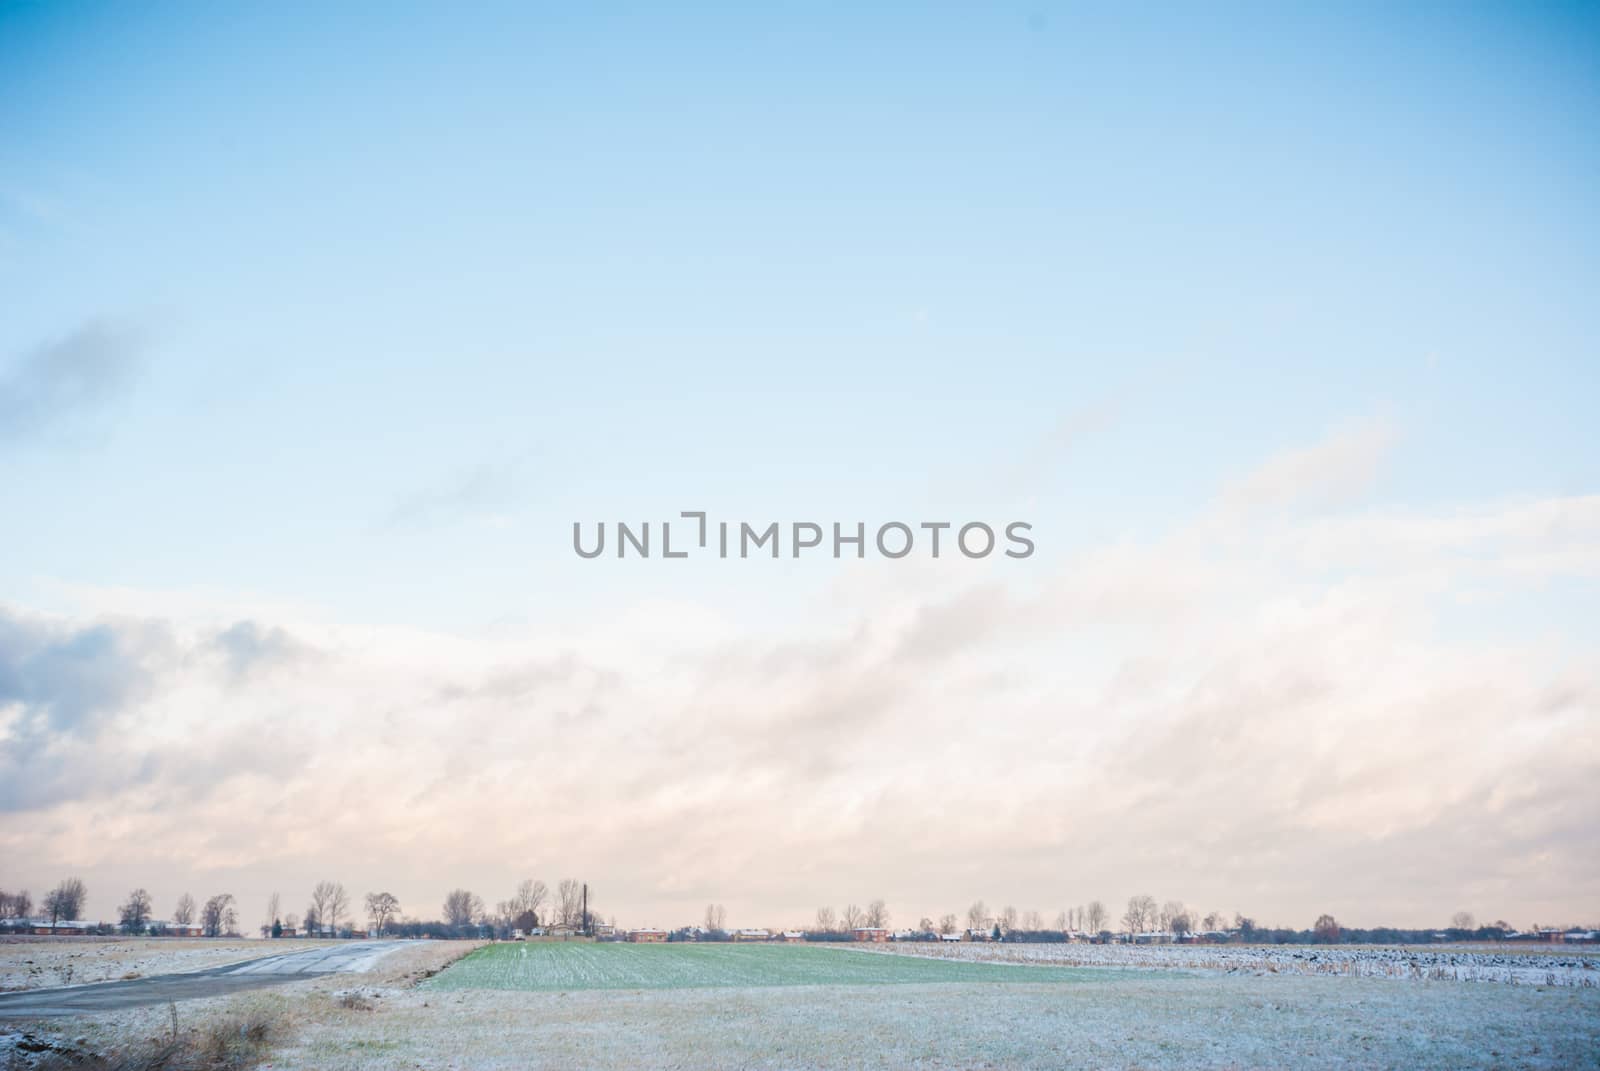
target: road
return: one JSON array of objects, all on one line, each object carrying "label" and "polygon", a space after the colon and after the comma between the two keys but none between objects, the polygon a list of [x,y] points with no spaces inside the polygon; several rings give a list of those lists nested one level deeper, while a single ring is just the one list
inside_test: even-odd
[{"label": "road", "polygon": [[404,944],[398,941],[352,942],[352,943],[284,953],[198,971],[160,975],[124,981],[0,993],[0,1020],[41,1018],[85,1014],[220,995],[327,974],[369,971],[386,954]]}]

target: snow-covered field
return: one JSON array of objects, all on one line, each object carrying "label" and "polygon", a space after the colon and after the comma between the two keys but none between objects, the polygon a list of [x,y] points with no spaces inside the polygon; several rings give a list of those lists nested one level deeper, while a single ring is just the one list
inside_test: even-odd
[{"label": "snow-covered field", "polygon": [[1600,953],[1588,950],[1510,949],[1479,945],[1418,948],[1413,946],[1297,946],[1185,945],[1148,946],[1071,944],[899,943],[866,948],[873,952],[950,961],[1263,974],[1335,975],[1416,980],[1482,981],[1522,985],[1600,987]]},{"label": "snow-covered field", "polygon": [[[387,956],[375,974],[316,978],[250,994],[181,1004],[183,1027],[250,1009],[264,1010],[283,1024],[267,1065],[277,1071],[415,1071],[610,1068],[797,1068],[870,1070],[963,1068],[1267,1068],[1320,1069],[1386,1067],[1414,1069],[1596,1067],[1600,1048],[1600,989],[1575,986],[1477,985],[1460,982],[1295,972],[1099,970],[1080,984],[997,982],[529,990],[444,988],[427,983],[450,973],[433,973],[472,946],[450,942],[420,942]],[[119,1037],[158,1037],[168,1029],[169,1008],[152,1007],[34,1027],[89,1051],[106,1051]],[[880,956],[847,948],[802,949],[846,963],[883,961],[949,969],[960,965]],[[1017,978],[1045,975],[1039,967],[983,968]]]},{"label": "snow-covered field", "polygon": [[[797,1069],[888,1071],[903,1069],[1215,1068],[1333,1069],[1386,1067],[1415,1069],[1595,1067],[1600,1047],[1600,990],[1296,975],[1191,975],[1138,971],[1103,971],[1089,984],[985,983],[548,991],[393,989],[363,985],[354,992],[317,994],[269,1065],[276,1071],[385,1071],[396,1066],[423,1071],[598,1068]],[[286,999],[276,990],[257,999]]]},{"label": "snow-covered field", "polygon": [[96,938],[90,937],[8,938],[0,938],[0,992],[97,982],[203,969],[289,950],[299,950],[331,943],[311,940],[269,944],[265,941],[169,938]]},{"label": "snow-covered field", "polygon": [[470,954],[425,984],[435,990],[486,989],[535,990],[620,989],[662,989],[823,985],[885,985],[1007,981],[1036,983],[1085,981],[1093,972],[1045,966],[950,962],[916,958],[864,956],[850,948],[763,944],[598,944],[574,942],[490,945]]}]

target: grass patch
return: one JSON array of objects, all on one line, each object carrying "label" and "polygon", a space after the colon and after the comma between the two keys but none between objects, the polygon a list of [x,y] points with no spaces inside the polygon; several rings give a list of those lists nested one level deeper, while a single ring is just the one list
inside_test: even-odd
[{"label": "grass patch", "polygon": [[1094,975],[1084,969],[945,961],[861,953],[848,949],[809,947],[804,945],[519,943],[486,946],[469,954],[423,984],[425,990],[495,989],[533,991],[607,989],[666,989],[827,985],[881,985],[979,982],[1054,983],[1085,981]]},{"label": "grass patch", "polygon": [[168,1038],[134,1042],[106,1052],[83,1051],[58,1043],[41,1042],[32,1065],[24,1065],[13,1055],[13,1066],[29,1066],[36,1071],[217,1071],[241,1071],[258,1066],[266,1056],[270,1043],[282,1032],[279,1018],[267,1012],[256,1010],[227,1017],[186,1032],[174,1031]]}]

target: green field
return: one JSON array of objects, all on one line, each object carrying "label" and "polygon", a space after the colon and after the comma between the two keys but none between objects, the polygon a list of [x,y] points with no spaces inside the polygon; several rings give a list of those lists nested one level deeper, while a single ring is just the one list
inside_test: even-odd
[{"label": "green field", "polygon": [[821,985],[867,985],[991,982],[1052,983],[1082,981],[1092,976],[1084,969],[946,961],[867,953],[846,948],[791,945],[572,943],[494,944],[470,953],[425,984],[437,990],[488,989],[540,991],[603,989],[663,989]]}]

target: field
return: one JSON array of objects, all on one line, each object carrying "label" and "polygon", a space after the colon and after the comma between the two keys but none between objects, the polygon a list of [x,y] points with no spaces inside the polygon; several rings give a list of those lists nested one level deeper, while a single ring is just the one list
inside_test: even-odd
[{"label": "field", "polygon": [[1421,947],[1411,946],[1298,946],[1186,945],[1144,946],[1073,944],[936,944],[911,943],[874,946],[871,951],[947,961],[1190,971],[1224,973],[1332,975],[1413,980],[1486,982],[1515,985],[1600,987],[1600,951],[1585,948],[1473,945]]},{"label": "field", "polygon": [[[111,938],[81,937],[22,938],[0,937],[0,992],[89,983],[203,969],[283,951],[282,946],[269,946],[265,941],[173,938]],[[314,947],[330,942],[296,941],[294,949]]]},{"label": "field", "polygon": [[918,984],[1023,982],[1036,983],[1082,982],[1092,973],[1075,969],[865,955],[858,950],[795,945],[717,944],[598,944],[576,943],[493,944],[472,953],[426,984],[436,990],[500,989],[529,991],[611,989],[663,989],[837,985],[861,986]]},{"label": "field", "polygon": [[[1252,969],[1151,970],[1144,949],[1094,948],[1107,961],[1099,968],[1064,969],[1053,965],[964,963],[839,947],[514,945],[474,947],[450,942],[419,942],[392,954],[371,974],[317,978],[247,995],[179,1004],[185,1030],[243,1015],[266,1015],[278,1023],[264,1065],[278,1071],[495,1071],[592,1068],[811,1069],[870,1071],[995,1068],[1308,1069],[1600,1068],[1600,989],[1580,985],[1495,984],[1403,974],[1371,976],[1274,968],[1277,949],[1231,950],[1252,957]],[[115,1015],[17,1026],[88,1051],[109,1052],[121,1039],[159,1037],[168,1027],[169,1008],[152,1006]],[[4,1027],[0,1027],[0,1067],[8,1067]],[[976,946],[989,956],[1018,946]],[[1082,946],[1045,946],[1042,952],[1074,952]]]}]

